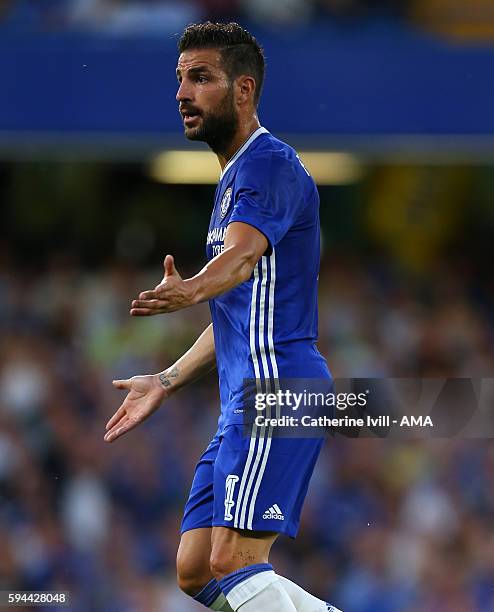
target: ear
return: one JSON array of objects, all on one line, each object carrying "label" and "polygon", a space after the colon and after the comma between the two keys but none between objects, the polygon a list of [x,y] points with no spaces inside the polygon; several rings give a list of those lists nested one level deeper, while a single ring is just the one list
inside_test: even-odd
[{"label": "ear", "polygon": [[236,80],[237,98],[237,102],[242,105],[249,101],[253,102],[256,88],[256,84],[255,79],[251,76],[244,75],[237,78]]}]

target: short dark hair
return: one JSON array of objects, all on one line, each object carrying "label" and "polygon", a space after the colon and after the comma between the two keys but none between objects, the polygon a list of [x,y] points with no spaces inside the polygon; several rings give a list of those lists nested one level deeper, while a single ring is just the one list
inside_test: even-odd
[{"label": "short dark hair", "polygon": [[265,72],[265,59],[263,50],[255,38],[246,30],[236,23],[214,23],[208,22],[189,25],[184,31],[178,43],[179,53],[192,49],[218,49],[221,54],[225,71],[231,81],[242,75],[249,75],[255,79],[256,87],[254,94],[254,100],[256,107],[261,95]]}]

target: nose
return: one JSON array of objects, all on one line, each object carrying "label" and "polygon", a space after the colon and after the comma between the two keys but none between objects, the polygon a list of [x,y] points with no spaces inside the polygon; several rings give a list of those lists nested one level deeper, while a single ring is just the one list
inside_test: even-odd
[{"label": "nose", "polygon": [[190,88],[187,85],[185,80],[183,80],[180,84],[178,90],[177,89],[176,99],[178,102],[185,101],[189,101],[192,99],[191,94]]}]

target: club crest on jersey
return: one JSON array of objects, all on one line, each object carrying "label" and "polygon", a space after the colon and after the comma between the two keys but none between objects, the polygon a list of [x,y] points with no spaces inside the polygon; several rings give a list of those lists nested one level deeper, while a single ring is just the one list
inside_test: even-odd
[{"label": "club crest on jersey", "polygon": [[226,215],[230,206],[232,194],[232,189],[230,186],[225,192],[222,199],[221,204],[220,211],[221,219],[223,219]]}]

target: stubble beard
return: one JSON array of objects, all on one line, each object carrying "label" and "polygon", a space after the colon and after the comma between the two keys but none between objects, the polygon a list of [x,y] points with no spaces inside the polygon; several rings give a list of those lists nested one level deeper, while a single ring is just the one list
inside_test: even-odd
[{"label": "stubble beard", "polygon": [[231,88],[220,103],[215,111],[207,114],[201,114],[201,125],[196,128],[185,130],[185,135],[189,140],[206,142],[215,153],[220,154],[226,152],[238,129],[239,121],[235,111],[233,95],[233,88]]}]

